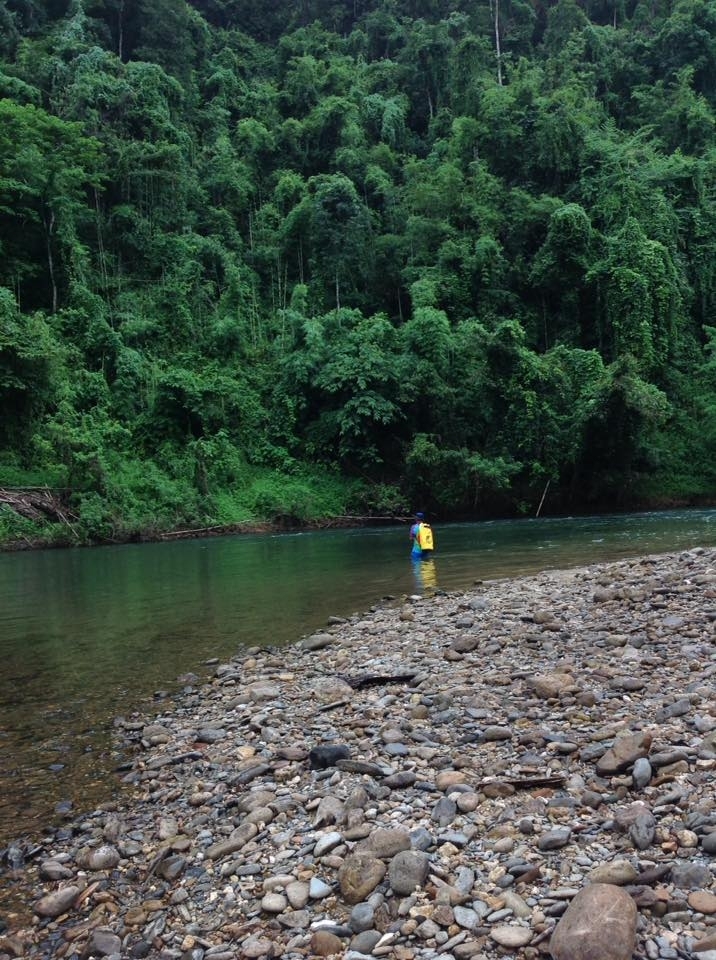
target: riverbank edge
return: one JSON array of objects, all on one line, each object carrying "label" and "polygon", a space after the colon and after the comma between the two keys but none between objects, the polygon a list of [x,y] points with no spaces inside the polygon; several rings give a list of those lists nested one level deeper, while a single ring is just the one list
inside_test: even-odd
[{"label": "riverbank edge", "polygon": [[[239,535],[279,535],[284,533],[313,532],[334,529],[356,529],[369,526],[410,523],[413,519],[413,515],[374,515],[370,516],[327,516],[300,522],[294,519],[252,520],[233,523],[160,531],[146,530],[112,538],[97,539],[62,536],[28,538],[0,541],[0,553],[13,553],[37,550],[122,546]],[[642,502],[623,509],[613,510],[601,509],[540,514],[545,518],[583,517],[689,509],[716,509],[716,497],[699,498],[660,498]],[[451,523],[474,523],[503,520],[530,519],[530,514],[488,516],[482,515],[459,516],[442,521],[434,517],[432,522]]]},{"label": "riverbank edge", "polygon": [[343,516],[319,518],[303,522],[287,521],[262,521],[256,520],[220,525],[162,531],[145,531],[121,537],[103,539],[41,538],[29,538],[18,540],[0,541],[0,553],[12,553],[48,549],[68,549],[134,545],[239,535],[277,535],[285,533],[312,532],[334,529],[354,529],[382,524],[400,524],[412,521],[412,516],[383,516],[357,517]]},{"label": "riverbank edge", "polygon": [[[546,584],[555,584],[569,580],[587,582],[599,592],[602,581],[609,578],[629,580],[629,572],[645,568],[656,582],[666,583],[668,573],[683,560],[706,559],[712,566],[716,555],[714,547],[695,547],[690,549],[660,554],[650,554],[614,561],[608,561],[562,570],[549,570],[536,574],[479,582],[472,588],[452,592],[436,591],[434,596],[457,602],[460,609],[468,609],[463,601],[471,601],[481,597],[485,588],[500,591],[508,586],[536,592],[532,598],[536,609],[540,609],[539,601],[547,599],[540,594]],[[329,618],[328,627],[285,648],[256,648],[238,653],[230,662],[243,667],[256,665],[254,658],[267,660],[269,674],[286,676],[286,672],[296,671],[299,684],[306,684],[308,677],[316,668],[316,660],[324,656],[327,637],[338,635],[346,624],[357,621],[380,621],[383,610],[414,602],[426,602],[431,597],[413,597],[390,598],[351,618]],[[182,724],[211,729],[212,724],[221,724],[224,715],[218,702],[208,717],[200,715],[207,702],[201,696],[210,694],[220,686],[223,668],[219,667],[212,677],[199,683],[198,688],[176,693],[163,709],[158,706],[132,716],[132,728],[158,723],[157,711],[165,724],[184,713]],[[122,790],[115,800],[106,804],[93,814],[79,813],[67,826],[86,830],[87,817],[97,816],[100,811],[108,812],[109,819],[125,815],[130,821],[140,818],[139,808],[146,798],[133,797]],[[160,740],[152,745],[146,743],[129,766],[134,770],[145,769],[152,757],[164,749]],[[29,909],[39,894],[36,876],[34,890],[28,881],[24,898]],[[28,929],[5,932],[4,937],[12,936],[26,937],[32,934]],[[327,691],[325,710],[332,709],[336,696]],[[598,596],[592,598],[599,603],[606,603],[619,597]],[[79,900],[84,903],[86,890],[96,891],[97,882],[88,885]],[[13,953],[13,956],[41,956],[32,950],[28,953]],[[253,676],[254,685],[266,682],[259,676]],[[52,839],[46,838],[40,842],[49,847],[53,846]],[[58,922],[69,923],[68,917],[64,911]],[[141,895],[145,882],[137,883],[137,894]],[[535,623],[543,623],[545,631],[550,627],[535,616]],[[263,693],[257,700],[257,709],[263,704]],[[435,648],[441,645],[436,641],[430,641]],[[381,644],[376,640],[373,644],[378,648]],[[4,936],[0,929],[0,942]],[[711,587],[710,596],[715,596]]]}]

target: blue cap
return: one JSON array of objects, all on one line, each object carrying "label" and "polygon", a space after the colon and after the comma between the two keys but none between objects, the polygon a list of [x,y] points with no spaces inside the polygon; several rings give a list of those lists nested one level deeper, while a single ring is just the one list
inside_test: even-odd
[{"label": "blue cap", "polygon": [[416,512],[415,517],[418,519],[423,520],[424,518],[424,513],[422,512]]}]

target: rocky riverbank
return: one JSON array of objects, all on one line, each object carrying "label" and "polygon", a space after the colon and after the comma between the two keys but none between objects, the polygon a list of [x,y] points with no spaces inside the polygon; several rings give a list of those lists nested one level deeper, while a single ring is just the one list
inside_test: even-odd
[{"label": "rocky riverbank", "polygon": [[118,721],[117,734],[135,757],[120,774],[128,789],[114,801],[33,843],[7,850],[3,868],[35,917],[30,923],[0,904],[0,958],[104,958],[176,960],[330,956],[434,960],[505,957],[586,960],[716,958],[716,549],[701,550],[476,585],[472,592],[406,598],[335,623],[287,650],[255,649],[215,667],[215,678],[205,686],[189,686],[170,712]]}]

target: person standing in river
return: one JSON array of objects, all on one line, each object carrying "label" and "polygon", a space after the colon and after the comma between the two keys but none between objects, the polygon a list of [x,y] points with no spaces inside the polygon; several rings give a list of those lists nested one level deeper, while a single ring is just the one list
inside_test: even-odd
[{"label": "person standing in river", "polygon": [[417,512],[415,515],[415,521],[411,526],[410,531],[411,553],[412,559],[424,559],[432,556],[434,549],[434,536],[431,526],[427,523],[423,512]]}]

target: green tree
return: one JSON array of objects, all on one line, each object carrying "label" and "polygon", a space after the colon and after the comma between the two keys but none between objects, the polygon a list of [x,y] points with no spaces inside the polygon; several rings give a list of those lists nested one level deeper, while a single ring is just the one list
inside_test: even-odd
[{"label": "green tree", "polygon": [[365,275],[366,256],[370,254],[370,217],[352,182],[341,174],[314,177],[310,184],[312,191],[310,213],[312,256],[312,268],[315,275],[333,288],[335,308],[340,310],[342,299],[358,291],[360,282]]},{"label": "green tree", "polygon": [[606,256],[591,269],[587,277],[588,282],[594,285],[600,303],[600,349],[609,361],[629,354],[636,359],[646,374],[661,370],[673,354],[681,311],[680,277],[668,250],[661,242],[648,239],[637,221],[629,219],[623,229],[606,240]]},{"label": "green tree", "polygon": [[88,252],[82,237],[91,215],[86,202],[86,189],[91,186],[99,187],[101,181],[99,144],[94,140],[83,136],[79,124],[66,123],[33,106],[22,106],[0,99],[0,234],[3,244],[4,262],[0,275],[0,281],[17,290],[23,305],[44,306],[56,313],[62,296],[66,298],[71,279],[82,272]]}]

